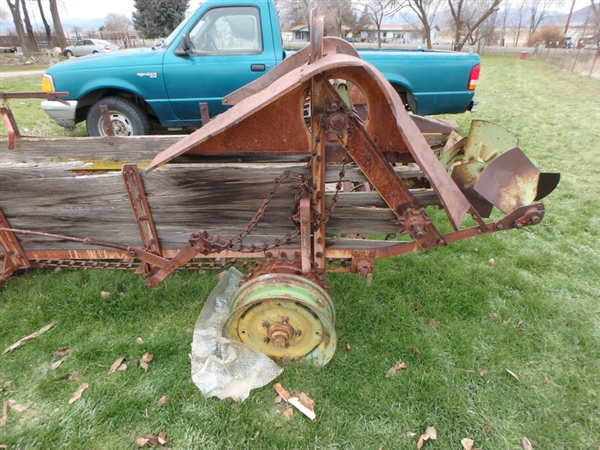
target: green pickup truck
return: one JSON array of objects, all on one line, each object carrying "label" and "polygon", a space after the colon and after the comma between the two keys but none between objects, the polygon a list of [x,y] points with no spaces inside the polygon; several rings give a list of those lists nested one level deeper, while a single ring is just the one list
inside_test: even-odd
[{"label": "green pickup truck", "polygon": [[[206,102],[211,117],[230,107],[222,103],[222,98],[244,85],[256,79],[280,63],[285,58],[274,0],[208,0],[182,22],[160,46],[92,55],[66,61],[50,67],[43,77],[43,89],[47,92],[69,92],[66,102],[44,101],[41,107],[56,123],[68,129],[85,120],[89,136],[97,136],[106,134],[99,105],[107,105],[115,135],[142,135],[165,129],[174,131],[186,127],[198,127],[202,125],[199,103]],[[473,99],[480,68],[479,56],[475,54],[415,49],[411,50],[368,50],[360,52],[360,56],[381,71],[401,97],[406,107],[416,114],[427,115],[473,111],[477,102]]]}]

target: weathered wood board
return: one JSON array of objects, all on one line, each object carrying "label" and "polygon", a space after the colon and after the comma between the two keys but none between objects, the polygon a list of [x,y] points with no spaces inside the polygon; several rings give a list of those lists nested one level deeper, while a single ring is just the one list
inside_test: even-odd
[{"label": "weathered wood board", "polygon": [[[249,243],[258,243],[284,236],[296,228],[290,216],[295,194],[300,188],[300,174],[307,174],[305,162],[249,162],[219,162],[173,163],[145,175],[143,168],[158,152],[176,141],[177,137],[153,136],[123,139],[113,138],[66,138],[17,140],[16,150],[0,150],[0,206],[12,228],[45,232],[82,238],[86,237],[128,245],[142,246],[141,240],[121,171],[114,170],[124,163],[138,163],[143,183],[162,249],[180,248],[186,245],[192,232],[204,230],[228,239],[239,233],[254,216],[278,178],[287,170],[291,175],[279,186],[262,219],[248,238]],[[327,225],[328,234],[385,234],[399,231],[396,218],[376,192],[339,192],[334,212]],[[79,249],[83,244],[30,235],[18,235],[24,250]],[[348,163],[342,180],[357,183],[366,181],[359,169]],[[438,200],[430,190],[414,190],[414,194],[421,205],[435,204]],[[338,183],[342,166],[338,163],[329,165],[326,178],[329,183]],[[334,188],[328,195],[328,206],[335,193]],[[412,177],[416,172],[408,168],[407,174]],[[97,166],[104,170],[88,170]]]}]

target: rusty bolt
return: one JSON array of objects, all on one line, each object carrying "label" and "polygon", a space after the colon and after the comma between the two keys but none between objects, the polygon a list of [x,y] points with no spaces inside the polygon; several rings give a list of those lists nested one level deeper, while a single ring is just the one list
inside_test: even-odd
[{"label": "rusty bolt", "polygon": [[541,218],[538,210],[529,210],[525,215],[526,220],[527,218],[527,223],[530,224],[536,225],[540,223],[541,222]]},{"label": "rusty bolt", "polygon": [[424,237],[425,234],[423,230],[422,224],[418,222],[416,222],[411,225],[411,226],[416,238],[420,239]]},{"label": "rusty bolt", "polygon": [[346,127],[346,121],[345,117],[341,114],[337,113],[339,114],[334,114],[330,116],[329,121],[330,126],[334,129],[337,130],[341,130]]}]

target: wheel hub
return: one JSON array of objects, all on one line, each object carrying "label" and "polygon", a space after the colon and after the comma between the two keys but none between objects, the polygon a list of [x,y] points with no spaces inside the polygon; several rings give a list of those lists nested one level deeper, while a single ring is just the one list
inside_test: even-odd
[{"label": "wheel hub", "polygon": [[224,327],[223,332],[225,336],[244,343],[276,360],[287,361],[306,361],[319,365],[325,365],[334,354],[337,341],[334,325],[334,310],[329,295],[321,287],[301,276],[290,274],[275,273],[260,276],[245,283],[238,289],[232,301],[232,311]]}]

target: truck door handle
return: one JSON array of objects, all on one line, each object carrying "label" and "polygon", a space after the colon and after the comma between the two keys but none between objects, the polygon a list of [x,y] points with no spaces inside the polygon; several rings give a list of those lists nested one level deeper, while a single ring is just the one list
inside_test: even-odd
[{"label": "truck door handle", "polygon": [[265,64],[252,64],[251,67],[251,71],[256,72],[262,72],[266,70],[266,68]]}]

